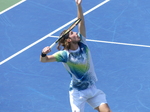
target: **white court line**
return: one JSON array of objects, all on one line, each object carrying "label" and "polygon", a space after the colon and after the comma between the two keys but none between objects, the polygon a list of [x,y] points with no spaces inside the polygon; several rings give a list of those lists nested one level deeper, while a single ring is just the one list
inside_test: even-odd
[{"label": "white court line", "polygon": [[22,3],[26,1],[27,0],[21,0],[21,1],[17,3],[6,9],[0,12],[0,14],[2,14],[11,9]]},{"label": "white court line", "polygon": [[[7,58],[0,62],[0,66],[1,65],[13,58],[18,55],[30,48],[35,45],[47,38],[54,34],[55,33],[62,29],[76,20],[76,18],[74,18],[74,19],[65,24],[57,29],[48,34],[40,39],[29,45],[16,53]],[[91,12],[98,8],[99,7],[110,1],[111,0],[106,0],[102,2],[89,10],[84,13],[84,15],[86,15]]]},{"label": "white court line", "polygon": [[107,41],[95,40],[87,39],[87,41],[96,42],[107,43],[112,44],[125,45],[131,46],[142,47],[150,47],[149,45],[145,45],[135,44],[125,43],[115,42]]},{"label": "white court line", "polygon": [[[150,45],[146,45],[136,44],[127,43],[115,42],[107,41],[97,40],[89,39],[85,39],[88,41],[94,42],[98,42],[103,43],[112,44],[125,45],[129,46],[142,47],[148,47],[149,49]],[[51,37],[58,38],[60,36],[49,36]]]}]

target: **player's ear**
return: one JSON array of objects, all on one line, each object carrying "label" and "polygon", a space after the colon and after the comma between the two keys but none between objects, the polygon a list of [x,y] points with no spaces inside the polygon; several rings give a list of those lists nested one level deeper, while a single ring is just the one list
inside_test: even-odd
[{"label": "player's ear", "polygon": [[68,37],[67,42],[71,42],[71,39],[69,38]]}]

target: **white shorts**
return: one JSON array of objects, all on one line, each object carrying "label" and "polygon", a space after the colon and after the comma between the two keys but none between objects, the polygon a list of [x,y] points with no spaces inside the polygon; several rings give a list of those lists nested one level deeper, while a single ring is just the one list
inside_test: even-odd
[{"label": "white shorts", "polygon": [[86,102],[94,108],[94,109],[100,105],[104,103],[107,103],[106,98],[106,96],[104,92],[96,88],[96,86],[92,86],[84,90],[79,91],[76,89],[72,89],[74,90],[69,91],[70,99],[70,103],[72,110],[72,112],[84,112],[84,106]]}]

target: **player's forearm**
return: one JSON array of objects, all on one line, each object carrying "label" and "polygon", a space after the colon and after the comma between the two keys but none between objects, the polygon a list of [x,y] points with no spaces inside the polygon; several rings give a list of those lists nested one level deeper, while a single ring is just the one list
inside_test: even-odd
[{"label": "player's forearm", "polygon": [[40,57],[40,61],[43,62],[55,62],[56,60],[56,58],[52,55],[47,55],[43,57],[42,58],[42,54]]},{"label": "player's forearm", "polygon": [[86,31],[85,26],[84,17],[81,4],[77,4],[77,14],[78,18],[81,18],[81,22],[79,24],[79,30],[81,34],[85,37],[86,37]]},{"label": "player's forearm", "polygon": [[81,4],[77,4],[77,15],[79,19],[80,17],[83,21],[84,19],[82,8]]},{"label": "player's forearm", "polygon": [[44,57],[40,56],[40,61],[43,62],[48,62],[47,59],[48,61],[48,57],[46,56]]}]

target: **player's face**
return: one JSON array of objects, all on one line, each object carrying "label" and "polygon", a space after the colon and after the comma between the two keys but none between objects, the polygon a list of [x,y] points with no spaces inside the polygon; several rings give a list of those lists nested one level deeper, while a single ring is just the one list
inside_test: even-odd
[{"label": "player's face", "polygon": [[70,38],[72,42],[79,42],[80,41],[80,37],[79,37],[77,32],[70,31],[69,34],[69,38]]}]

